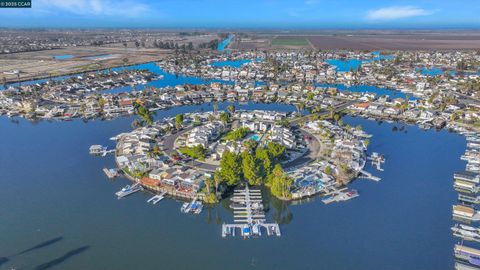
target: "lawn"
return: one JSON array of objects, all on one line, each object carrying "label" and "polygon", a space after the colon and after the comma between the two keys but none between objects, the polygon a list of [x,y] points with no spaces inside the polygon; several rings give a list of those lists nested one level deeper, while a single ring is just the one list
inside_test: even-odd
[{"label": "lawn", "polygon": [[283,46],[308,46],[309,44],[307,40],[305,38],[301,37],[276,37],[278,38],[274,38],[271,43],[272,45]]}]

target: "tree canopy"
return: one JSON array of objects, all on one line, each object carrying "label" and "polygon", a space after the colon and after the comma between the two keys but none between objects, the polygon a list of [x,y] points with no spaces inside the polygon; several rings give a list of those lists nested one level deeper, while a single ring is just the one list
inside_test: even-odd
[{"label": "tree canopy", "polygon": [[220,170],[222,178],[226,181],[227,184],[231,186],[235,185],[241,180],[242,174],[241,158],[240,156],[235,154],[228,151],[225,151],[222,156],[222,158],[220,162]]},{"label": "tree canopy", "polygon": [[273,195],[281,199],[287,199],[291,198],[291,187],[293,184],[293,179],[286,174],[285,173],[280,165],[281,164],[276,164],[270,176],[271,180],[270,179],[271,187],[271,191]]}]

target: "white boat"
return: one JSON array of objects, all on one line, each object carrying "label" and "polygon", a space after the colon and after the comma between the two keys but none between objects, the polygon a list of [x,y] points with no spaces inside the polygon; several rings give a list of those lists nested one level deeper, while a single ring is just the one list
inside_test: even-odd
[{"label": "white boat", "polygon": [[126,186],[119,191],[115,193],[116,195],[119,199],[134,193],[138,191],[143,190],[143,189],[139,184],[135,184],[131,186],[129,185]]},{"label": "white boat", "polygon": [[190,205],[189,213],[190,212],[196,214],[200,214],[203,208],[203,203],[200,201],[193,201]]},{"label": "white boat", "polygon": [[182,204],[181,209],[180,209],[182,213],[187,213],[187,208],[189,207],[189,203],[187,202],[186,202]]},{"label": "white boat", "polygon": [[251,229],[249,225],[245,224],[242,229],[241,232],[242,236],[246,238],[251,236]]},{"label": "white boat", "polygon": [[480,242],[480,236],[479,229],[469,226],[456,224],[455,226],[451,228],[454,236],[459,237],[465,240],[470,241],[475,241]]},{"label": "white boat", "polygon": [[252,235],[259,236],[261,235],[260,231],[259,224],[253,224],[252,227]]},{"label": "white boat", "polygon": [[166,192],[163,193],[159,195],[156,195],[152,197],[148,200],[147,199],[147,203],[148,203],[152,202],[154,205],[158,203],[160,201],[164,199],[164,194],[165,196]]}]

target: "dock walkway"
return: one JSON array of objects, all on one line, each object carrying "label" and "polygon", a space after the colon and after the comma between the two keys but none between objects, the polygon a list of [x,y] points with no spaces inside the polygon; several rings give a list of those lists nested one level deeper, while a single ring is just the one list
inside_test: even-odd
[{"label": "dock walkway", "polygon": [[279,236],[281,235],[279,225],[276,223],[266,223],[266,219],[262,199],[261,190],[255,189],[251,189],[247,186],[242,190],[235,190],[232,199],[231,198],[232,203],[231,207],[234,212],[234,224],[222,224],[222,237],[231,236],[235,236],[237,229],[239,230],[241,235],[245,238],[262,235],[262,230],[266,231],[268,236],[274,235]]}]

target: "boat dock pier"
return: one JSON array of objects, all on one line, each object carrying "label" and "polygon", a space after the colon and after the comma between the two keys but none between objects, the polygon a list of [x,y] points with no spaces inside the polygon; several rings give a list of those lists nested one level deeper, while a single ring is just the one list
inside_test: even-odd
[{"label": "boat dock pier", "polygon": [[119,174],[117,169],[113,169],[103,168],[103,171],[109,179],[112,179],[118,176]]},{"label": "boat dock pier", "polygon": [[462,194],[458,194],[458,200],[463,203],[470,204],[480,204],[480,196],[470,196]]},{"label": "boat dock pier", "polygon": [[119,191],[115,193],[118,199],[122,198],[137,192],[144,189],[143,188],[140,184],[139,184],[137,183],[133,185],[132,186],[128,185]]},{"label": "boat dock pier", "polygon": [[200,214],[203,208],[203,204],[202,202],[197,200],[197,197],[194,197],[192,201],[190,203],[186,202],[182,204],[180,211],[183,213],[189,213],[196,214]]},{"label": "boat dock pier", "polygon": [[[462,241],[454,247],[455,265],[455,269],[460,270],[480,270],[480,250],[476,248],[480,239],[480,227],[477,225],[480,220],[480,212],[478,208],[480,204],[480,151],[473,149],[480,147],[478,144],[480,141],[480,133],[470,134],[464,134],[467,139],[467,149],[460,159],[468,162],[464,171],[455,172],[453,176],[453,187],[458,193],[458,204],[452,205],[452,212],[453,220],[459,222],[451,228],[453,236],[458,238]],[[467,242],[476,242],[476,245],[472,246]]]},{"label": "boat dock pier", "polygon": [[156,204],[160,201],[164,199],[164,197],[166,194],[166,192],[161,193],[163,194],[157,195],[156,195],[147,200],[147,203],[151,203],[150,202],[155,205]]},{"label": "boat dock pier", "polygon": [[89,147],[89,152],[91,155],[102,156],[106,156],[107,154],[114,153],[115,151],[115,149],[107,150],[107,147],[105,147],[101,145],[93,145]]},{"label": "boat dock pier", "polygon": [[262,229],[266,232],[268,236],[280,236],[281,234],[279,225],[276,223],[266,223],[266,221],[262,199],[261,190],[255,189],[250,189],[247,184],[244,190],[235,190],[233,195],[231,207],[234,211],[234,224],[222,224],[222,237],[231,236],[236,236],[236,230],[239,229],[240,233],[245,239],[253,236],[262,236]]},{"label": "boat dock pier", "polygon": [[346,201],[354,198],[359,196],[358,191],[354,190],[347,191],[347,188],[343,188],[339,190],[333,190],[333,191],[326,194],[327,196],[321,201],[325,204],[328,204],[334,202]]},{"label": "boat dock pier", "polygon": [[370,173],[364,170],[361,170],[359,175],[358,178],[361,178],[375,181],[377,182],[381,180],[381,178],[376,176],[374,176]]},{"label": "boat dock pier", "polygon": [[371,162],[372,166],[376,168],[377,170],[382,171],[384,170],[381,168],[381,164],[385,162],[385,157],[376,152],[373,152],[371,156],[366,158],[372,161]]}]

